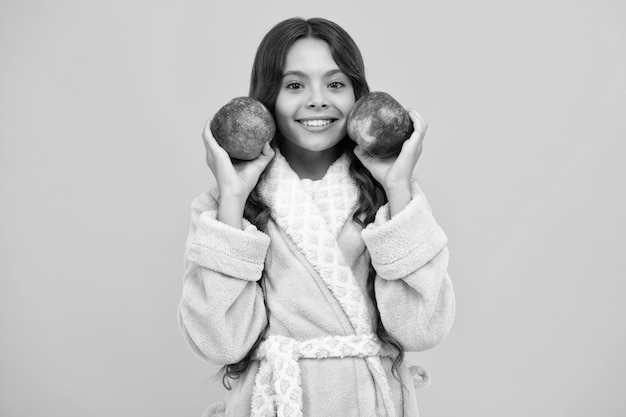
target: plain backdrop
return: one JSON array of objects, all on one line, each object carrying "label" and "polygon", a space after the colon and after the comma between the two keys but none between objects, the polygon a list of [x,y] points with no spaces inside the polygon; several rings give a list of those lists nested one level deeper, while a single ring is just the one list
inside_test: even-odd
[{"label": "plain backdrop", "polygon": [[0,415],[10,417],[55,416],[199,416],[204,408],[224,395],[219,382],[213,381],[217,368],[197,358],[185,344],[175,321],[182,284],[182,261],[192,199],[212,183],[200,136],[205,121],[231,97],[246,95],[253,56],[262,36],[278,21],[293,16],[330,18],[344,27],[362,48],[371,89],[386,91],[424,116],[430,125],[416,174],[448,236],[451,255],[450,272],[457,294],[457,317],[450,336],[434,350],[408,354],[408,362],[422,364],[432,374],[432,386],[418,393],[422,416],[626,416],[625,254],[626,50],[626,3],[620,0],[431,1],[256,1],[242,2],[127,0],[1,0],[0,17]]}]

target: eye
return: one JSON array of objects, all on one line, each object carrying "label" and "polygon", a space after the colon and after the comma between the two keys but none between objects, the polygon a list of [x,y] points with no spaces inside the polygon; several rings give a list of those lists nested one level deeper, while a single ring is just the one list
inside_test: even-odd
[{"label": "eye", "polygon": [[340,88],[345,86],[345,84],[339,81],[333,81],[328,84],[329,89],[330,88],[335,89]]},{"label": "eye", "polygon": [[303,87],[302,83],[294,81],[286,84],[286,88],[296,90],[294,89],[299,89],[303,88]]}]

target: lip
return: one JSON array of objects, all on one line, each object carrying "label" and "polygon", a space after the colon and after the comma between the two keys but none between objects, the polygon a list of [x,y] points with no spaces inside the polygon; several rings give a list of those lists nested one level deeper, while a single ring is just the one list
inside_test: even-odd
[{"label": "lip", "polygon": [[300,117],[296,119],[297,121],[316,120],[337,120],[338,118],[337,116],[323,115],[311,115],[313,116],[301,117]]},{"label": "lip", "polygon": [[309,117],[299,118],[295,120],[300,126],[308,130],[317,131],[326,129],[334,125],[338,118],[334,117],[326,116],[311,116]]},{"label": "lip", "polygon": [[[322,131],[330,128],[335,125],[337,119],[325,119],[315,118],[313,119],[302,119],[296,120],[299,126],[306,130],[311,131]],[[312,122],[314,124],[308,124]]]}]

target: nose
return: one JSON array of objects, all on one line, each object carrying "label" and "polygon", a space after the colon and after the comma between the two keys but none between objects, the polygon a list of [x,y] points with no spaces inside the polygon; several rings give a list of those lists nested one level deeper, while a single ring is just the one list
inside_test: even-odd
[{"label": "nose", "polygon": [[311,109],[320,108],[328,108],[328,103],[327,99],[322,91],[318,88],[313,88],[307,103],[306,106]]}]

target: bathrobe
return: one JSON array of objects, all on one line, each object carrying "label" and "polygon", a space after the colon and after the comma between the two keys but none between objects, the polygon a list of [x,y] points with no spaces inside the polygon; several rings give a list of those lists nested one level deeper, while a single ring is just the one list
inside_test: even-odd
[{"label": "bathrobe", "polygon": [[421,351],[437,345],[449,332],[455,313],[454,292],[447,270],[449,256],[446,236],[435,220],[425,196],[416,182],[412,182],[412,200],[401,212],[390,218],[388,204],[379,209],[374,222],[363,228],[351,218],[359,199],[358,188],[349,175],[349,156],[343,155],[331,165],[312,195],[306,192],[299,178],[278,151],[258,186],[263,201],[271,208],[271,217],[264,232],[244,220],[243,231],[216,221],[218,194],[216,188],[203,192],[192,203],[191,224],[186,244],[184,281],[179,307],[179,325],[188,344],[202,358],[219,365],[236,363],[246,355],[267,325],[265,340],[256,351],[247,371],[232,382],[224,402],[211,404],[203,416],[342,416],[347,417],[418,416],[415,386],[426,383],[423,370],[400,365],[398,379],[391,370],[395,352],[376,338],[375,306],[366,288],[370,260],[376,272],[375,296],[383,327],[408,351]]}]

